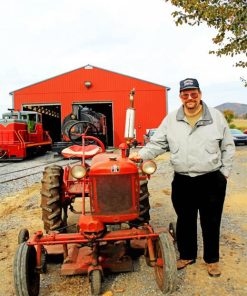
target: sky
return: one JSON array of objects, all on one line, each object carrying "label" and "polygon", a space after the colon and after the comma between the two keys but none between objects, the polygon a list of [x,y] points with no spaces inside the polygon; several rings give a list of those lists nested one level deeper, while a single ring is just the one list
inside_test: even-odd
[{"label": "sky", "polygon": [[184,25],[177,27],[170,13],[176,8],[161,0],[21,0],[0,0],[0,114],[12,107],[12,97],[8,94],[12,91],[49,78],[84,66],[88,64],[170,87],[168,95],[168,110],[172,111],[180,106],[179,94],[179,81],[186,78],[198,78],[203,95],[203,99],[208,105],[213,107],[226,102],[247,103],[247,91],[239,77],[247,77],[247,70],[234,67],[235,58],[225,57],[221,58],[208,54],[209,50],[215,49],[211,39],[215,36],[216,31],[204,25],[192,27]]}]

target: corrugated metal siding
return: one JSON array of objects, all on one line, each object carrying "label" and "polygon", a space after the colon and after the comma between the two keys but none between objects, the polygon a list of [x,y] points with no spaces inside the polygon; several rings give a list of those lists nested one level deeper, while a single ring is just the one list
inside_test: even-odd
[{"label": "corrugated metal siding", "polygon": [[[75,102],[112,102],[113,109],[114,139],[114,146],[118,146],[123,141],[126,109],[129,105],[129,93],[133,86],[136,90],[135,102],[136,114],[136,120],[137,140],[143,143],[143,136],[148,128],[153,128],[158,126],[167,112],[166,107],[166,88],[155,84],[109,71],[98,68],[94,68],[89,70],[81,68],[30,86],[14,91],[14,108],[21,109],[23,104],[52,104],[61,104],[61,113],[62,119],[72,111],[71,105]],[[88,89],[84,86],[84,82],[88,80],[92,82],[92,87]]]}]

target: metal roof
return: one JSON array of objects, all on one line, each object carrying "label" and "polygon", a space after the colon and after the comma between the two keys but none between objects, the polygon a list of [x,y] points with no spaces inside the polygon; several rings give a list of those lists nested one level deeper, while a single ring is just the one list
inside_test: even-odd
[{"label": "metal roof", "polygon": [[40,83],[50,80],[63,75],[68,74],[70,73],[84,68],[89,70],[94,68],[110,72],[120,75],[135,79],[152,84],[163,87],[165,87],[167,90],[168,92],[170,89],[170,87],[169,87],[155,83],[145,80],[128,75],[120,73],[113,71],[98,67],[93,66],[93,65],[88,64],[84,66],[67,72],[62,73],[40,81],[26,86],[10,92],[10,93],[8,94],[13,95],[13,93],[28,87],[33,86]]}]

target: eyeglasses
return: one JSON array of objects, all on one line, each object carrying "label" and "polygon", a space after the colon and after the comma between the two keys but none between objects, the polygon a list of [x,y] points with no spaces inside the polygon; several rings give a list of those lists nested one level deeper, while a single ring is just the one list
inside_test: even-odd
[{"label": "eyeglasses", "polygon": [[187,100],[190,96],[193,100],[194,99],[198,98],[199,94],[197,93],[189,93],[191,94],[185,93],[186,94],[181,93],[180,96],[183,100]]}]

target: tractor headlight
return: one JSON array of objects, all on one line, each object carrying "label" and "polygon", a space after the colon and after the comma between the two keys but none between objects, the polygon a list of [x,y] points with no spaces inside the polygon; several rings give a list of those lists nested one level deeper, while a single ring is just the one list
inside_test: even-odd
[{"label": "tractor headlight", "polygon": [[151,161],[145,161],[144,163],[143,161],[142,167],[142,171],[147,174],[150,175],[154,173],[156,171],[157,167],[155,162]]},{"label": "tractor headlight", "polygon": [[75,165],[71,170],[71,173],[74,178],[79,179],[83,178],[86,174],[86,168],[83,166],[79,165]]}]

